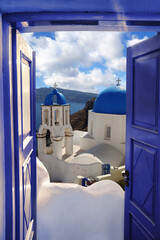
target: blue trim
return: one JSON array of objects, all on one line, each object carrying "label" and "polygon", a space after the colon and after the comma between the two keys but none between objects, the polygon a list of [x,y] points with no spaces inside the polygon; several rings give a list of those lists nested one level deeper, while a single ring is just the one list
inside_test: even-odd
[{"label": "blue trim", "polygon": [[20,239],[20,202],[19,183],[20,185],[19,178],[19,142],[18,123],[18,94],[17,87],[18,89],[17,82],[17,43],[16,45],[17,41],[16,30],[13,29],[12,32],[12,70],[13,78],[12,76],[13,92],[13,107],[14,115],[13,113],[14,123],[14,160],[15,180],[15,219],[16,217],[15,226],[15,239],[18,240]]},{"label": "blue trim", "polygon": [[5,170],[5,216],[6,214],[5,221],[5,239],[9,239],[12,240],[13,238],[13,210],[12,183],[12,152],[11,133],[12,129],[11,128],[11,116],[10,95],[10,84],[9,63],[9,25],[3,18],[2,27],[3,35],[2,33],[3,40],[2,38],[3,44],[3,90],[4,96],[3,94],[4,110],[4,143]]},{"label": "blue trim", "polygon": [[19,22],[28,21],[51,20],[78,20],[98,20],[109,21],[113,20],[114,21],[118,21],[119,19],[125,21],[129,20],[132,21],[160,21],[160,14],[158,13],[137,13],[111,12],[92,12],[94,11],[86,12],[77,12],[79,11],[71,12],[65,12],[59,11],[53,12],[49,12],[43,11],[45,12],[32,12],[14,13],[6,14],[4,15],[7,21],[12,22]]},{"label": "blue trim", "polygon": [[[30,174],[31,168],[31,160],[30,156],[28,160],[25,160],[28,162],[24,162],[23,166],[22,167],[22,180],[23,186],[22,184],[23,188],[23,239],[25,240],[26,233],[29,229],[28,230],[30,222],[32,221],[31,216],[31,212],[32,198],[30,198],[30,203],[29,212],[27,213],[28,215],[28,219],[26,215],[25,208],[25,204],[27,191],[26,186],[28,178],[30,182],[30,187],[31,185],[31,172]],[[26,232],[25,230],[26,228]]]},{"label": "blue trim", "polygon": [[[13,90],[14,120],[14,138],[15,142],[14,146],[15,156],[15,209],[16,207],[15,213],[16,211],[15,232],[16,236],[15,239],[18,240],[20,239],[20,191],[19,186],[20,188],[19,169],[19,147],[21,146],[23,147],[23,119],[19,120],[18,118],[18,102],[17,79],[17,54],[16,43],[17,45],[16,38],[16,30],[12,30],[13,37],[12,38],[12,43],[13,49],[12,47],[13,59],[12,58],[13,64],[12,68],[13,72]],[[32,204],[31,213],[31,220],[34,219],[34,238],[35,240],[37,235],[36,232],[36,226],[37,208],[36,210],[37,205],[36,200],[37,202],[36,193],[36,132],[35,107],[35,67],[34,56],[36,55],[33,55],[33,59],[32,61],[25,56],[21,51],[20,53],[20,61],[21,74],[20,78],[21,86],[21,94],[22,92],[22,58],[29,62],[30,72],[30,95],[31,117],[31,129],[30,133],[33,137],[27,145],[23,151],[23,157],[26,159],[31,150],[33,149],[33,151],[31,155],[31,172],[32,176],[31,185],[32,183],[31,192],[31,206]],[[19,139],[18,124],[20,120],[22,123],[22,137],[21,135]],[[21,118],[23,117],[23,110],[22,93],[21,96]],[[23,231],[23,237],[25,233]],[[23,225],[23,230],[24,228],[24,223]],[[23,209],[24,211],[24,207],[23,205]],[[6,238],[9,239],[11,238]]]},{"label": "blue trim", "polygon": [[[85,30],[92,30],[97,31],[95,30],[126,31],[152,31],[160,32],[160,14],[144,13],[138,13],[108,12],[83,12],[85,11],[80,12],[74,11],[76,12],[57,12],[59,11],[53,12],[39,12],[35,13],[31,12],[19,13],[12,13],[4,15],[6,20],[10,22],[12,27],[18,29],[21,33],[28,32],[52,31],[63,30],[65,31],[67,25],[67,30]],[[23,27],[22,23],[20,23],[24,21],[28,21],[28,27]]]},{"label": "blue trim", "polygon": [[33,137],[33,151],[31,157],[31,183],[32,187],[31,189],[32,207],[32,214],[31,218],[34,219],[34,225],[33,227],[34,231],[34,235],[33,239],[36,240],[37,238],[37,180],[36,175],[37,177],[36,166],[36,54],[34,51],[32,56],[31,71],[32,76],[31,89],[31,103],[32,101],[31,108],[31,133]]},{"label": "blue trim", "polygon": [[[22,93],[23,95],[22,91],[23,93],[22,88],[23,88],[22,83],[23,85],[22,80],[22,58],[26,60],[29,64],[30,72],[30,86],[31,84],[31,78],[32,80],[31,75],[31,61],[27,56],[22,53],[22,51],[20,51],[20,74],[21,90],[21,118],[22,134],[22,150],[23,148],[23,141],[26,137],[31,135],[31,128],[30,131],[25,135],[23,135],[23,98]],[[30,128],[31,126],[31,121],[30,123]],[[30,103],[31,105],[31,100]]]}]

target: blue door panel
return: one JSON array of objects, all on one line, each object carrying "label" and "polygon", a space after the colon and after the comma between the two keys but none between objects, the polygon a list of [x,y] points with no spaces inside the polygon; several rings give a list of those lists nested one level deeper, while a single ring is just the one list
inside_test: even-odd
[{"label": "blue door panel", "polygon": [[23,178],[22,176],[23,184],[23,215],[24,213],[23,220],[23,238],[25,239],[26,234],[29,227],[29,224],[31,220],[31,204],[32,206],[31,197],[31,158],[29,157],[23,164],[22,168],[22,172]]},{"label": "blue door panel", "polygon": [[132,230],[131,240],[143,240],[141,239],[146,240],[154,240],[155,238],[149,235],[149,234],[144,228],[140,227],[139,223],[133,218],[132,217],[131,225],[132,223],[131,228],[132,229],[131,232]]},{"label": "blue door panel", "polygon": [[13,46],[14,50],[13,59],[13,69],[14,73],[13,79],[15,83],[14,100],[15,104],[14,119],[15,125],[14,129],[15,139],[15,149],[16,155],[15,159],[16,165],[15,163],[16,191],[15,201],[16,203],[16,240],[32,239],[36,239],[36,144],[35,113],[35,54],[22,37],[17,31],[13,31]]},{"label": "blue door panel", "polygon": [[[151,146],[158,148],[159,144],[159,137],[158,132],[157,132],[153,130],[143,128],[138,126],[138,127],[134,125],[133,124],[131,130],[130,128],[130,133],[132,137],[132,139],[137,140],[137,135],[138,137],[138,141],[144,143],[145,143]],[[142,132],[144,134],[139,134]],[[156,134],[153,134],[154,133]]]},{"label": "blue door panel", "polygon": [[134,116],[133,123],[135,125],[140,126],[151,129],[157,130],[158,128],[158,106],[157,102],[159,93],[158,88],[159,66],[158,62],[160,54],[160,52],[155,52],[157,53],[150,54],[134,59],[134,76],[133,81],[134,87],[133,85],[134,91],[134,105],[133,112],[134,110],[133,118]]},{"label": "blue door panel", "polygon": [[126,168],[129,172],[129,186],[125,188],[125,240],[160,239],[160,209],[160,183],[160,106],[160,72],[160,35],[156,36],[127,49],[127,108],[126,143]]},{"label": "blue door panel", "polygon": [[154,169],[156,169],[157,153],[157,149],[152,148],[140,143],[133,141],[133,148],[132,157],[133,155],[132,164],[132,175],[131,198],[132,202],[138,206],[140,210],[146,214],[152,221],[155,221],[155,210],[154,205],[155,207],[156,180],[156,175]]}]

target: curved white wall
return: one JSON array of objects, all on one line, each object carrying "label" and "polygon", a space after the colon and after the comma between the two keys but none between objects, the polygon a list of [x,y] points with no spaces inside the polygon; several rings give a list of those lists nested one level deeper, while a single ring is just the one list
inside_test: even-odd
[{"label": "curved white wall", "polygon": [[50,176],[50,180],[55,182],[58,181],[69,183],[73,183],[78,175],[81,175],[85,177],[94,177],[98,176],[102,174],[102,164],[97,162],[90,164],[83,164],[66,162],[53,157],[53,155],[43,154],[45,153],[41,154],[41,161],[44,165],[48,171]]}]

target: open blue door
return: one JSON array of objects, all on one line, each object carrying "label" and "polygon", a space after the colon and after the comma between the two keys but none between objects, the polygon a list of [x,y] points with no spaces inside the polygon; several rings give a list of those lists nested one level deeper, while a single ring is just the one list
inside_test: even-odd
[{"label": "open blue door", "polygon": [[126,140],[126,171],[126,180],[125,199],[125,240],[143,240],[160,239],[160,36],[159,34],[154,37],[127,49],[127,117]]},{"label": "open blue door", "polygon": [[36,147],[35,116],[35,54],[28,44],[26,42],[18,31],[13,30],[12,34],[13,62],[13,82],[14,120],[14,140],[15,144],[14,148],[15,160],[15,206],[16,210],[15,223],[16,233],[15,240],[22,239],[36,239]]}]

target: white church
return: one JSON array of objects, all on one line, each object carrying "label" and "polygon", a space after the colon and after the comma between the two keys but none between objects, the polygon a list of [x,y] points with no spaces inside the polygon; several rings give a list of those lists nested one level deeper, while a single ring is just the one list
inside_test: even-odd
[{"label": "white church", "polygon": [[[41,124],[37,135],[38,143],[38,157],[47,169],[49,173],[51,182],[79,182],[79,176],[81,176],[96,180],[100,180],[106,177],[115,181],[121,179],[121,172],[125,167],[125,146],[126,124],[126,91],[120,84],[119,78],[117,86],[110,87],[102,91],[97,97],[93,106],[93,110],[89,110],[88,117],[88,132],[78,131],[73,131],[70,122],[70,106],[66,101],[64,95],[57,90],[57,86],[55,83],[53,92],[49,94],[45,97],[44,105],[41,105]],[[108,170],[106,174],[106,166]]]}]

